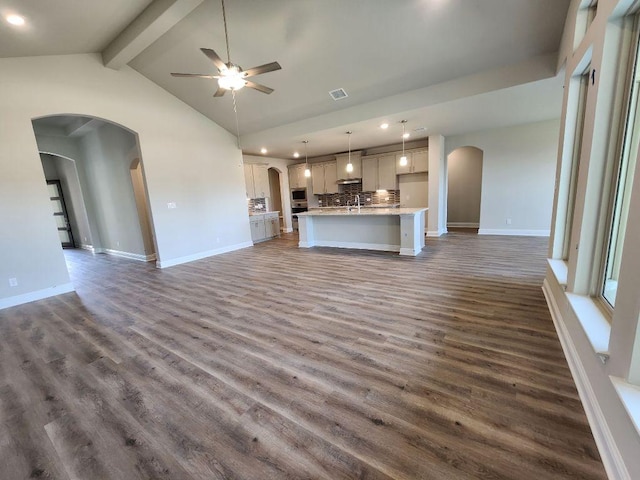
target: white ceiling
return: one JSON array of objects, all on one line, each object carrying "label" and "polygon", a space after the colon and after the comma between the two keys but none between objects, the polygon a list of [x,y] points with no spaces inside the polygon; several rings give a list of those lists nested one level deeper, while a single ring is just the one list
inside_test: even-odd
[{"label": "white ceiling", "polygon": [[[304,139],[309,139],[309,156],[345,151],[347,130],[353,130],[352,143],[354,149],[397,143],[400,131],[399,120],[406,119],[414,137],[438,133],[446,135],[560,117],[562,81],[555,73],[556,59],[569,0],[225,0],[232,61],[245,69],[277,60],[284,68],[254,78],[275,90],[270,96],[246,88],[236,93],[241,142],[244,152],[256,154],[263,145],[270,155],[289,159]],[[134,43],[123,29],[144,11],[143,16],[167,4],[178,4],[181,13],[146,45],[126,60],[130,66],[234,134],[236,130],[231,95],[213,99],[215,80],[172,78],[170,72],[216,73],[213,64],[198,50],[202,47],[212,48],[226,61],[222,12],[219,0],[115,0],[86,2],[78,0],[0,0],[0,14],[19,13],[27,17],[27,28],[0,27],[0,57],[70,53],[101,52],[110,44]],[[327,92],[343,87],[350,96],[335,103]],[[386,132],[376,127],[384,120],[393,124]],[[427,127],[419,132],[412,131],[418,127]]]}]

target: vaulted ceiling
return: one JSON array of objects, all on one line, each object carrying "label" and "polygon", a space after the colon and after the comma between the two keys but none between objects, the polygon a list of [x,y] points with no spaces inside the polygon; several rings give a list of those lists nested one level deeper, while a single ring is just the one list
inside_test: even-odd
[{"label": "vaulted ceiling", "polygon": [[[447,135],[560,117],[562,80],[556,71],[557,53],[570,0],[225,0],[231,60],[245,69],[277,60],[283,69],[255,77],[255,81],[276,89],[270,96],[244,87],[236,96],[241,146],[245,152],[255,154],[264,146],[271,156],[287,158],[308,138],[310,156],[345,151],[345,130],[353,130],[353,149],[398,143],[401,119],[405,119],[414,139],[436,133]],[[217,73],[213,63],[199,51],[201,47],[212,48],[227,61],[221,0],[130,0],[84,1],[0,0],[0,14],[17,13],[26,17],[26,25],[18,29],[3,22],[0,31],[0,57],[86,53],[102,53],[106,68],[132,68],[234,134],[236,130],[232,95],[214,99],[216,80],[171,77],[169,72]],[[349,96],[335,102],[327,92],[343,87]],[[392,125],[385,132],[378,127],[384,120]]]}]

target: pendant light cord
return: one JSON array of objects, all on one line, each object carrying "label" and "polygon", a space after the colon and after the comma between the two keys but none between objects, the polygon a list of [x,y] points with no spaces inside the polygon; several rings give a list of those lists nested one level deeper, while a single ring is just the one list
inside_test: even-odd
[{"label": "pendant light cord", "polygon": [[228,62],[229,66],[231,64],[230,53],[228,36],[227,25],[226,16],[225,5],[224,0],[221,0],[222,6],[223,19],[225,34],[226,45]]},{"label": "pendant light cord", "polygon": [[235,90],[232,89],[231,92],[233,100],[233,106],[234,110],[236,127],[237,141],[237,145],[238,149],[241,149],[240,142],[240,137],[239,126],[237,108]]},{"label": "pendant light cord", "polygon": [[402,127],[403,125],[402,145],[402,156],[405,156],[405,125],[403,122]]}]

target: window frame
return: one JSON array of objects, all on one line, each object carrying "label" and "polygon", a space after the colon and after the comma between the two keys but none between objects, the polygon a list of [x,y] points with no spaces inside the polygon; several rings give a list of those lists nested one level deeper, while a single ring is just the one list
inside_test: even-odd
[{"label": "window frame", "polygon": [[613,160],[609,162],[604,176],[600,216],[600,224],[604,226],[598,229],[598,239],[596,252],[599,252],[600,258],[594,265],[595,270],[591,281],[590,295],[611,321],[615,307],[604,297],[604,290],[614,222],[619,184],[625,154],[630,151],[629,145],[632,141],[634,122],[629,120],[630,113],[635,120],[636,113],[640,115],[640,54],[640,13],[626,18],[631,33],[628,41],[623,41],[621,47],[621,55],[626,56],[620,70],[624,75],[624,86],[621,101],[623,106],[618,125],[615,153]]}]

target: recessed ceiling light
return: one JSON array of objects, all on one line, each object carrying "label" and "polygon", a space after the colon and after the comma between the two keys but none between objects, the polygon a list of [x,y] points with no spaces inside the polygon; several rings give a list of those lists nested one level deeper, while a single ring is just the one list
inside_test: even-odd
[{"label": "recessed ceiling light", "polygon": [[408,138],[410,137],[410,133],[407,132],[403,134],[403,138],[407,139]]},{"label": "recessed ceiling light", "polygon": [[298,152],[294,152],[294,155],[293,153],[294,158],[298,158],[299,157],[299,153]]},{"label": "recessed ceiling light", "polygon": [[14,25],[19,26],[24,25],[25,21],[24,17],[17,15],[13,14],[15,15],[9,15],[6,17],[6,21],[11,24]]},{"label": "recessed ceiling light", "polygon": [[389,126],[389,124],[387,123],[382,123],[380,126],[381,129],[387,129]]},{"label": "recessed ceiling light", "polygon": [[267,153],[267,149],[263,147],[263,149],[262,147],[260,151],[262,154],[266,154]]}]

